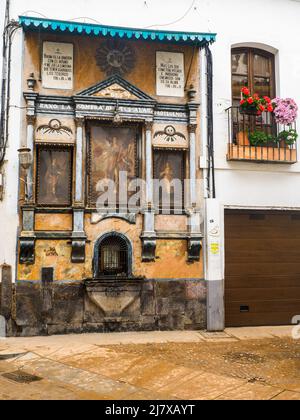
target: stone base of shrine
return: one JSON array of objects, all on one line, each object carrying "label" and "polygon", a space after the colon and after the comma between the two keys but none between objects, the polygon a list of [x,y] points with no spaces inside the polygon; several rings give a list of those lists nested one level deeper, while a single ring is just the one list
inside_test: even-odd
[{"label": "stone base of shrine", "polygon": [[[6,335],[19,337],[64,334],[143,331],[201,330],[206,328],[206,284],[204,280],[162,280],[128,279],[116,285],[116,281],[104,282],[99,279],[93,279],[82,282],[54,282],[49,284],[42,282],[19,281],[12,285],[10,311],[6,309],[3,315],[0,307],[0,314],[6,318]],[[7,288],[1,286],[0,293],[7,293]]]}]

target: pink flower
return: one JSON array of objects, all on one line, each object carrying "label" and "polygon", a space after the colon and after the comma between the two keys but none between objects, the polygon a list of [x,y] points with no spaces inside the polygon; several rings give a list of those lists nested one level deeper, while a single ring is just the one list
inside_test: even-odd
[{"label": "pink flower", "polygon": [[275,98],[272,100],[272,104],[274,108],[274,111],[275,121],[280,124],[285,125],[290,125],[296,121],[298,113],[298,107],[296,103],[293,99],[289,98],[283,99],[279,98]]}]

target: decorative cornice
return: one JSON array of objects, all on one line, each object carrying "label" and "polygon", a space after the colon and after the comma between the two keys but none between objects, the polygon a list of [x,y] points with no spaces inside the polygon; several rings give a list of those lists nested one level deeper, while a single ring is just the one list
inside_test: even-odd
[{"label": "decorative cornice", "polygon": [[68,97],[49,95],[39,95],[30,93],[28,97],[30,100],[30,113],[39,115],[56,116],[56,117],[65,115],[71,117],[78,116],[76,117],[98,118],[112,120],[118,103],[120,116],[125,120],[139,121],[152,120],[157,123],[167,124],[185,124],[197,122],[198,108],[199,104],[183,104],[185,105],[156,103],[154,100],[140,100],[142,99],[132,100],[106,98],[94,96],[83,96],[77,95],[73,97]]},{"label": "decorative cornice", "polygon": [[39,95],[38,93],[32,92],[24,92],[23,95],[26,100],[35,101],[38,99]]},{"label": "decorative cornice", "polygon": [[106,26],[95,24],[90,24],[79,22],[45,19],[37,17],[23,16],[19,16],[19,22],[25,30],[42,31],[70,35],[98,36],[104,38],[117,38],[125,40],[137,40],[155,42],[162,42],[170,44],[191,45],[203,47],[209,43],[212,43],[216,41],[216,34],[212,33],[187,32],[154,30],[122,27]]}]

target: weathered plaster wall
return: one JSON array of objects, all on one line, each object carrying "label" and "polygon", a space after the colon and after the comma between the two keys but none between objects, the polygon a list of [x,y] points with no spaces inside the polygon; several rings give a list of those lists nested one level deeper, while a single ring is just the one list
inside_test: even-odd
[{"label": "weathered plaster wall", "polygon": [[[71,96],[77,93],[106,79],[107,75],[103,73],[97,65],[96,60],[97,49],[106,44],[108,40],[95,37],[46,34],[26,33],[24,71],[24,86],[26,86],[26,80],[30,73],[34,73],[38,80],[40,76],[40,65],[42,45],[43,41],[61,42],[74,43],[74,90],[43,89],[41,81],[38,81],[36,91],[42,94],[56,94],[66,96]],[[156,51],[182,52],[185,56],[185,73],[188,77],[186,81],[187,86],[193,83],[199,93],[199,68],[198,55],[193,47],[181,47],[177,45],[163,44],[140,41],[124,41],[134,50],[136,58],[136,62],[132,71],[125,75],[125,79],[160,102],[169,103],[186,103],[187,98],[175,98],[156,96]]]},{"label": "weathered plaster wall", "polygon": [[71,214],[51,214],[53,215],[39,213],[35,215],[35,230],[38,231],[72,231],[72,225],[73,219]]},{"label": "weathered plaster wall", "polygon": [[[133,244],[133,275],[140,277],[162,279],[190,279],[203,278],[203,262],[188,264],[187,239],[163,239],[157,241],[157,257],[155,263],[142,263],[142,247],[141,236],[143,228],[143,219],[141,215],[138,216],[136,225],[131,225],[118,219],[109,219],[96,224],[91,224],[91,217],[88,213],[85,217],[85,229],[87,237],[86,254],[86,260],[84,264],[71,264],[71,245],[70,240],[36,240],[36,257],[34,265],[19,265],[18,279],[38,282],[41,277],[41,271],[43,267],[54,267],[54,281],[76,281],[85,279],[93,276],[93,259],[95,242],[105,233],[114,231],[124,233]],[[108,78],[96,64],[96,50],[108,41],[98,38],[64,35],[26,33],[24,49],[25,54],[23,83],[26,90],[26,79],[30,73],[34,73],[37,80],[36,92],[45,95],[54,95],[71,96],[88,87]],[[156,97],[156,51],[169,51],[184,52],[185,58],[186,87],[193,84],[197,92],[197,101],[200,96],[199,89],[200,75],[198,50],[193,48],[139,41],[126,42],[135,50],[136,62],[134,70],[124,76],[127,80],[161,103],[186,104],[188,100],[187,95],[183,98]],[[40,64],[42,44],[45,40],[49,41],[72,42],[74,46],[74,87],[73,91],[44,89],[40,80]],[[72,216],[68,214],[43,214],[41,210],[35,217],[35,230],[45,232],[70,232],[72,228]],[[188,232],[187,217],[167,216],[157,216],[157,230],[181,233]],[[187,126],[180,124],[174,124],[179,132],[185,135],[187,144],[189,137]],[[42,124],[47,124],[53,116],[38,116],[35,128]],[[153,124],[153,134],[164,129],[167,124]],[[35,130],[35,141],[47,142],[47,138]],[[75,132],[74,123],[66,120],[58,114],[58,118]],[[188,153],[186,153],[186,177],[189,178]],[[142,160],[142,169],[145,177],[144,149]],[[197,177],[202,177],[201,170],[197,166]],[[197,144],[198,159],[200,155],[200,143]],[[201,194],[198,190],[199,202],[201,201]]]},{"label": "weathered plaster wall", "polygon": [[[97,241],[104,234],[110,232],[119,232],[125,234],[131,242],[133,247],[133,274],[137,277],[144,277],[148,279],[199,279],[203,278],[203,255],[201,255],[201,261],[190,264],[187,261],[187,240],[174,240],[170,239],[157,241],[157,258],[155,262],[151,263],[143,263],[141,253],[142,215],[138,216],[136,225],[131,225],[124,221],[117,219],[108,219],[96,224],[90,224],[91,215],[86,215],[85,220],[85,224],[88,241],[86,248],[86,262],[83,264],[71,264],[71,245],[70,240],[36,240],[36,259],[34,265],[19,265],[18,276],[18,280],[37,281],[41,281],[41,271],[43,267],[54,267],[54,281],[63,281],[67,280],[78,281],[93,277],[93,266],[94,248]],[[51,225],[46,230],[62,231],[63,223],[66,223],[65,227],[70,227],[70,215],[44,215],[38,214],[36,217],[36,227],[43,231],[51,220]],[[177,225],[170,223],[172,227]]]}]

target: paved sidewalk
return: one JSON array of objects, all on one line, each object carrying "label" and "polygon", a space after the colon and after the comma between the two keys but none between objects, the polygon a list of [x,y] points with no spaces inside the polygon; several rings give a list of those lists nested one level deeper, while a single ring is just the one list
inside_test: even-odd
[{"label": "paved sidewalk", "polygon": [[20,351],[29,349],[31,350],[42,345],[50,346],[78,344],[78,342],[88,344],[97,345],[138,344],[165,343],[174,342],[183,343],[192,343],[206,341],[215,341],[223,340],[227,341],[238,340],[253,340],[267,338],[291,338],[292,334],[293,326],[259,327],[235,328],[227,328],[225,332],[215,333],[210,333],[203,331],[179,331],[163,332],[159,331],[155,332],[138,332],[118,333],[96,334],[68,335],[44,337],[16,338],[12,338],[0,340],[0,349],[2,344],[8,348],[20,349]]},{"label": "paved sidewalk", "polygon": [[59,399],[80,400],[87,399],[116,400],[126,400],[145,399],[149,400],[200,399],[291,399],[300,400],[300,342],[292,339],[292,327],[266,327],[228,329],[223,333],[189,332],[165,332],[101,334],[24,338],[15,338],[0,340],[0,399]]}]

